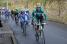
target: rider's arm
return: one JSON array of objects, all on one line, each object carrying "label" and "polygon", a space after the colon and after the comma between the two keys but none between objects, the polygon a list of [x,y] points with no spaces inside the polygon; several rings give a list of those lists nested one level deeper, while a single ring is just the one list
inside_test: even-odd
[{"label": "rider's arm", "polygon": [[45,20],[47,21],[48,19],[47,15],[44,13]]},{"label": "rider's arm", "polygon": [[42,12],[46,21],[48,20],[48,18],[45,12],[42,10]]},{"label": "rider's arm", "polygon": [[34,10],[32,13],[32,19],[34,19]]},{"label": "rider's arm", "polygon": [[33,25],[34,15],[34,10],[32,13],[32,22],[31,22]]},{"label": "rider's arm", "polygon": [[41,8],[41,10],[44,15],[45,20],[47,21],[48,19],[47,14],[45,13],[43,8]]}]

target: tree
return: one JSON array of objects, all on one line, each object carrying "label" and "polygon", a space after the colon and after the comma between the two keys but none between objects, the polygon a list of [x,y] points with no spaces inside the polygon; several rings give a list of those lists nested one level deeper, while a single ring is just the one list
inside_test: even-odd
[{"label": "tree", "polygon": [[49,1],[49,5],[54,2],[57,1],[58,5],[58,9],[59,7],[58,12],[58,16],[62,15],[61,14],[61,13],[63,6],[63,2],[66,0],[47,0]]}]

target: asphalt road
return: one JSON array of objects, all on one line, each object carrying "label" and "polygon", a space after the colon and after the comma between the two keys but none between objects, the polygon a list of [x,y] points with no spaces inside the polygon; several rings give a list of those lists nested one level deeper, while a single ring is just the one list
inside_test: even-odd
[{"label": "asphalt road", "polygon": [[[49,20],[46,26],[45,24],[45,29],[44,33],[46,42],[45,44],[67,44],[67,25],[62,24],[50,21]],[[7,25],[9,25],[12,29],[14,33],[18,44],[42,44],[41,40],[39,43],[36,42],[35,37],[35,31],[33,29],[32,25],[29,25],[27,29],[27,36],[25,37],[22,32],[22,28],[21,30],[20,25],[16,25],[16,23],[10,18],[7,23]],[[4,19],[4,17],[2,16],[3,21]]]}]

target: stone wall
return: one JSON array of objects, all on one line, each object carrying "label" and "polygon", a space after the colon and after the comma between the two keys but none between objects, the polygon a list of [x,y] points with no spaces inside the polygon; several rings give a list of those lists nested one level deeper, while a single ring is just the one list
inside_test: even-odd
[{"label": "stone wall", "polygon": [[67,11],[66,13],[67,9],[67,1],[63,1],[61,4],[60,11],[60,15],[59,12],[59,5],[57,1],[53,1],[55,2],[52,2],[50,5],[49,2],[47,2],[46,7],[46,9],[49,20],[55,21],[67,24]]}]

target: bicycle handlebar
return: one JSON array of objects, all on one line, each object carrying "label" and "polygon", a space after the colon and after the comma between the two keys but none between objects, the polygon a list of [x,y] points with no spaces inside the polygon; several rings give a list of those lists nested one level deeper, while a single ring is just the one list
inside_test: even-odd
[{"label": "bicycle handlebar", "polygon": [[41,23],[45,25],[47,23]]},{"label": "bicycle handlebar", "polygon": [[36,22],[36,25],[41,25],[42,24],[46,25],[46,23],[37,24]]}]

